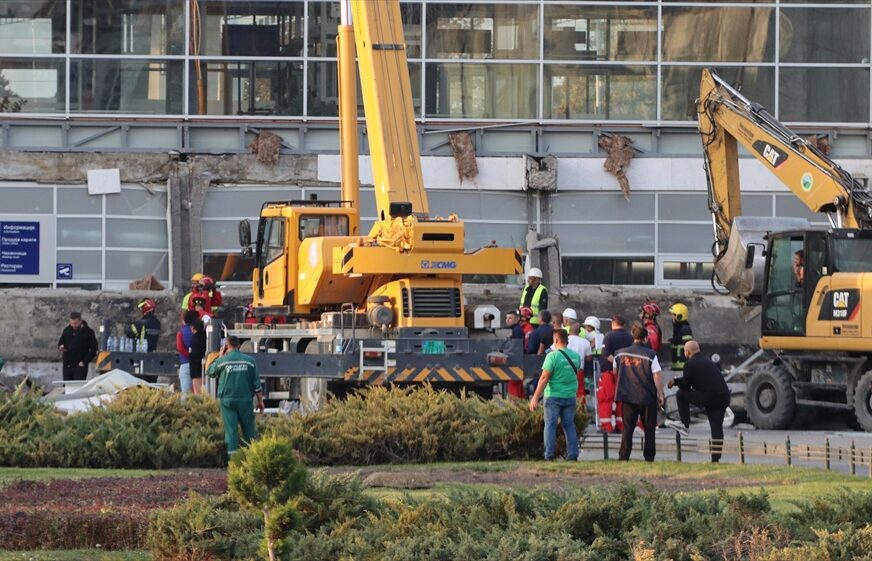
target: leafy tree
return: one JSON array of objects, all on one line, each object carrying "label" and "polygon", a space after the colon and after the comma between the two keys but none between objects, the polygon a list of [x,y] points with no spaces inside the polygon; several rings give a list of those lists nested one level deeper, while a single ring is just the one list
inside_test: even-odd
[{"label": "leafy tree", "polygon": [[1,71],[0,74],[0,112],[20,112],[27,100],[23,99],[10,89],[8,79],[7,80]]},{"label": "leafy tree", "polygon": [[300,495],[306,483],[307,471],[304,465],[299,461],[293,448],[289,443],[273,436],[254,441],[249,446],[234,453],[229,464],[228,485],[231,494],[244,508],[262,511],[264,518],[265,542],[270,561],[276,561],[276,552],[285,549],[283,540],[290,530],[299,525],[300,517],[298,506]]}]

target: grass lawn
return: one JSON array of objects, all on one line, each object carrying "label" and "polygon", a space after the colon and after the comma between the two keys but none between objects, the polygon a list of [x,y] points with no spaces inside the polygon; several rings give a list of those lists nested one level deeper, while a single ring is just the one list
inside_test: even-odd
[{"label": "grass lawn", "polygon": [[0,561],[118,561],[152,561],[152,555],[146,551],[130,551],[108,552],[90,549],[83,550],[65,550],[53,551],[49,550],[27,551],[6,551],[0,550]]},{"label": "grass lawn", "polygon": [[165,474],[170,472],[155,470],[134,470],[112,469],[68,468],[20,468],[0,467],[0,489],[16,481],[40,481],[56,479],[81,479],[105,477],[141,477]]},{"label": "grass lawn", "polygon": [[610,461],[596,462],[511,462],[450,463],[423,465],[404,465],[372,466],[368,469],[391,472],[411,472],[438,469],[449,474],[432,488],[409,491],[381,488],[374,488],[367,491],[376,496],[386,498],[398,498],[406,494],[420,497],[435,493],[444,493],[459,487],[493,487],[501,485],[485,484],[469,484],[451,480],[450,472],[471,471],[481,473],[495,473],[523,469],[579,478],[579,485],[585,485],[585,478],[589,478],[599,486],[605,477],[611,483],[647,481],[657,486],[657,482],[669,482],[682,488],[682,492],[691,492],[696,485],[709,489],[700,492],[708,492],[722,484],[722,488],[731,493],[767,491],[774,509],[781,511],[797,510],[792,501],[804,501],[835,494],[844,489],[854,492],[872,492],[872,479],[862,476],[853,476],[831,471],[799,467],[722,464],[718,465],[665,462],[646,463],[641,461],[625,462]]}]

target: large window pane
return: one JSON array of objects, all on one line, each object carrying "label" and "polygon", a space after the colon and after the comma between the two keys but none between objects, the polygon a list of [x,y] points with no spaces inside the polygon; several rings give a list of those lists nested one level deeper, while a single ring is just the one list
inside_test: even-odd
[{"label": "large window pane", "polygon": [[867,7],[863,9],[835,8],[798,8],[781,10],[780,27],[780,60],[784,62],[815,63],[868,63],[870,48],[870,11]]},{"label": "large window pane", "polygon": [[637,60],[656,61],[657,33],[657,7],[603,7],[581,6],[547,6],[545,8],[544,54],[546,59],[565,60]]},{"label": "large window pane", "polygon": [[427,58],[498,59],[534,59],[539,57],[539,29],[538,6],[527,4],[497,3],[492,4],[427,4]]},{"label": "large window pane", "polygon": [[53,193],[51,188],[29,187],[0,187],[0,213],[9,214],[28,214],[32,213],[39,214],[52,214],[54,209],[53,204]]},{"label": "large window pane", "polygon": [[127,281],[141,278],[149,275],[153,275],[160,280],[168,280],[168,254],[164,252],[142,252],[106,251],[106,280],[116,280]]},{"label": "large window pane", "polygon": [[[663,67],[661,118],[667,120],[696,121],[696,100],[699,96],[699,89],[702,67]],[[738,89],[748,98],[773,111],[774,105],[774,69],[769,67],[716,67],[719,76]]]},{"label": "large window pane", "polygon": [[[308,40],[309,50],[308,57],[337,57],[336,40],[337,30],[340,19],[339,1],[323,1],[309,0],[309,16],[308,20],[309,30]],[[419,3],[404,3],[400,6],[404,32],[404,38],[407,45],[407,57],[412,58],[421,58],[421,8]]]},{"label": "large window pane", "polygon": [[427,82],[427,115],[431,117],[521,119],[536,119],[537,77],[537,66],[532,64],[490,64],[446,63],[442,64],[428,64],[426,76]]},{"label": "large window pane", "polygon": [[167,196],[166,192],[158,191],[152,193],[145,189],[125,188],[120,193],[107,195],[107,215],[127,215],[141,217],[145,216],[161,218],[166,218]]},{"label": "large window pane", "polygon": [[245,282],[250,283],[252,279],[252,273],[254,266],[254,260],[253,256],[246,257],[237,252],[233,253],[208,253],[203,255],[203,260],[204,274],[213,278],[217,282]]},{"label": "large window pane", "polygon": [[[338,97],[337,62],[333,61],[316,62],[311,60],[308,65],[309,71],[309,81],[308,116],[329,116],[334,117],[338,116]],[[408,62],[408,66],[415,115],[420,115],[421,105],[420,85],[421,81],[421,63]],[[357,81],[357,89],[358,115],[364,117],[364,104],[358,75]]]},{"label": "large window pane", "polygon": [[658,251],[665,253],[689,253],[706,254],[710,253],[714,237],[711,224],[659,224]]},{"label": "large window pane", "polygon": [[[489,218],[515,221],[526,225],[526,208],[527,202],[525,194],[515,194],[504,192],[487,192],[483,191],[463,192],[434,189],[428,192],[430,216],[447,216],[453,213],[457,213],[461,220],[467,220],[477,218]],[[362,197],[373,197],[372,191]]]},{"label": "large window pane", "polygon": [[561,251],[567,254],[591,254],[610,255],[632,253],[654,255],[654,224],[626,224],[616,223],[614,224],[554,224],[552,230],[560,239]]},{"label": "large window pane", "polygon": [[10,54],[44,54],[65,52],[66,3],[49,0],[24,2],[18,0],[0,0],[0,52]]},{"label": "large window pane", "polygon": [[123,248],[166,249],[168,245],[167,227],[165,221],[155,220],[140,220],[132,221],[124,219],[107,218],[106,223],[106,238],[105,243],[106,247]]},{"label": "large window pane", "polygon": [[[236,249],[239,245],[238,228],[238,220],[205,220],[201,222],[201,227],[203,250],[208,251]],[[251,222],[251,231],[256,234],[259,222],[255,220]]]},{"label": "large window pane", "polygon": [[[219,188],[210,189],[202,210],[202,217],[207,218],[230,218],[236,221],[246,218],[258,218],[263,203],[270,201],[302,199],[301,190],[297,187],[285,187],[280,190],[265,190],[250,188],[223,189]],[[336,196],[330,198],[339,199],[338,190]],[[251,231],[257,231],[253,226]],[[319,197],[319,199],[328,197]]]},{"label": "large window pane", "polygon": [[649,193],[634,193],[627,201],[621,193],[594,193],[562,192],[558,191],[553,197],[552,212],[552,220],[563,222],[612,221],[616,222],[629,221],[654,221],[655,217],[654,211],[655,205],[654,195]]},{"label": "large window pane", "polygon": [[102,276],[102,253],[100,251],[57,250],[57,263],[69,263],[73,265],[72,278],[72,282],[87,280],[101,280]]},{"label": "large window pane", "polygon": [[102,214],[102,195],[89,195],[87,189],[83,188],[62,187],[57,189],[57,194],[58,214]]},{"label": "large window pane", "polygon": [[65,103],[65,66],[63,60],[0,59],[0,113],[46,113],[63,112]]},{"label": "large window pane", "polygon": [[544,119],[619,119],[656,120],[656,105],[650,102],[656,98],[656,67],[584,67],[576,65],[548,65],[544,67]]},{"label": "large window pane", "polygon": [[663,272],[664,280],[679,281],[706,281],[711,279],[713,274],[714,266],[711,261],[667,261],[663,263]]},{"label": "large window pane", "polygon": [[526,224],[503,224],[477,223],[465,221],[465,249],[470,250],[477,249],[488,245],[495,241],[498,247],[509,247],[522,248],[526,247],[526,235],[528,230]]},{"label": "large window pane", "polygon": [[702,194],[664,194],[659,195],[658,216],[660,220],[681,221],[710,221],[710,212],[708,208],[708,199],[706,195]]},{"label": "large window pane", "polygon": [[294,57],[303,55],[304,40],[303,1],[287,2],[209,1],[199,0],[192,16],[193,53],[205,56],[272,56]]},{"label": "large window pane", "polygon": [[663,7],[663,57],[664,61],[721,62],[766,62],[774,60],[774,28],[775,12],[773,8],[729,7]]},{"label": "large window pane", "polygon": [[303,116],[303,64],[299,62],[279,61],[229,61],[225,62],[192,63],[190,75],[190,112],[199,115],[280,115]]},{"label": "large window pane", "polygon": [[99,218],[57,218],[57,246],[70,248],[89,247],[99,248],[102,247],[102,220]]},{"label": "large window pane", "polygon": [[184,34],[185,26],[184,20],[185,2],[160,0],[113,1],[97,0],[72,0],[71,37],[71,49],[73,53],[96,54],[177,55],[185,54]]},{"label": "large window pane", "polygon": [[840,122],[869,122],[869,70],[862,68],[836,68],[818,67],[816,68],[780,68],[780,120],[785,121]]},{"label": "large window pane", "polygon": [[182,114],[183,63],[178,61],[114,60],[100,59],[96,60],[72,60],[71,65],[71,81],[70,108],[72,112],[96,113]]},{"label": "large window pane", "polygon": [[631,257],[622,258],[618,257],[601,258],[591,257],[564,257],[562,260],[563,282],[569,284],[582,284],[653,285],[655,281],[653,258]]}]

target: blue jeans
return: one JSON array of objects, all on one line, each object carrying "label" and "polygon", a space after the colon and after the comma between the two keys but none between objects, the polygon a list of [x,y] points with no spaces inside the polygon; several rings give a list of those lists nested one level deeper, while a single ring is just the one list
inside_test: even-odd
[{"label": "blue jeans", "polygon": [[558,418],[562,425],[567,445],[567,459],[573,461],[577,460],[579,455],[578,439],[575,424],[576,398],[558,398],[550,397],[545,399],[544,404],[545,415],[544,420],[545,459],[550,460],[554,458],[556,443],[556,433]]},{"label": "blue jeans", "polygon": [[188,363],[180,364],[178,376],[179,374],[180,388],[182,393],[192,393],[192,381],[190,373],[190,364]]}]

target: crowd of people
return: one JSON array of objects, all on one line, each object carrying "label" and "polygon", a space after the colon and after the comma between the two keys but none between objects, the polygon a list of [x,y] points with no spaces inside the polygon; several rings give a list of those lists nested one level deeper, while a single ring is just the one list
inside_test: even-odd
[{"label": "crowd of people", "polygon": [[[645,301],[639,308],[638,320],[629,325],[621,314],[610,316],[610,328],[603,335],[600,319],[592,315],[579,322],[579,314],[572,307],[556,313],[547,309],[548,291],[541,281],[542,271],[532,267],[522,291],[519,308],[506,313],[506,324],[511,330],[511,338],[523,340],[524,353],[545,356],[541,372],[531,387],[520,381],[508,382],[507,392],[512,398],[530,399],[529,406],[533,411],[544,396],[545,413],[544,456],[547,461],[554,459],[557,422],[563,427],[567,445],[567,460],[578,459],[578,439],[574,422],[576,407],[586,407],[586,396],[596,396],[596,425],[601,432],[617,432],[621,434],[620,460],[628,460],[631,454],[633,434],[637,427],[645,431],[643,459],[653,462],[655,454],[655,431],[659,426],[667,426],[686,436],[690,421],[690,404],[703,408],[709,419],[713,442],[722,442],[724,414],[729,405],[730,393],[718,366],[702,354],[689,323],[689,309],[684,303],[676,302],[669,307],[674,331],[669,341],[670,369],[683,372],[683,376],[670,379],[668,387],[678,387],[676,398],[680,420],[668,419],[661,425],[658,413],[665,410],[664,378],[658,355],[665,341],[658,320],[662,308],[654,301]],[[720,460],[720,447],[713,446],[712,461]]]}]

